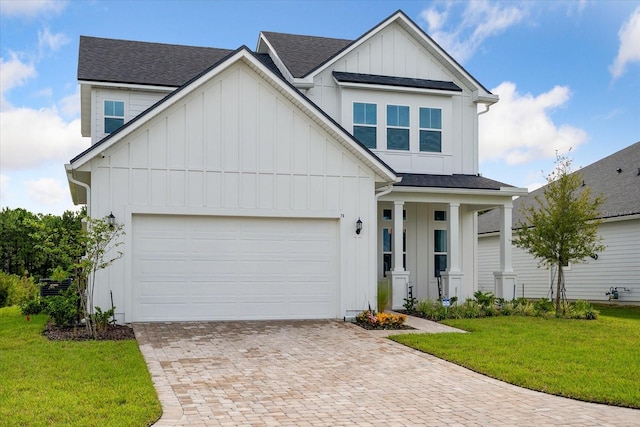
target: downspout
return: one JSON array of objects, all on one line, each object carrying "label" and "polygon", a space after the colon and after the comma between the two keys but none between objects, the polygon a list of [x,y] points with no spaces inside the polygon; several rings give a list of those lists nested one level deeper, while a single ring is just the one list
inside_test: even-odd
[{"label": "downspout", "polygon": [[489,112],[490,108],[492,104],[484,103],[486,104],[484,104],[486,108],[485,110],[478,113],[476,114],[479,116],[488,112]]},{"label": "downspout", "polygon": [[72,175],[73,170],[69,164],[66,164],[65,167],[67,173],[67,177],[69,181],[86,189],[86,193],[87,201],[86,200],[87,211],[87,215],[91,218],[90,202],[91,198],[91,189],[89,185],[83,182],[76,180]]},{"label": "downspout", "polygon": [[390,184],[382,188],[382,191],[379,192],[375,194],[375,195],[377,199],[380,197],[390,193],[393,189],[393,184]]}]

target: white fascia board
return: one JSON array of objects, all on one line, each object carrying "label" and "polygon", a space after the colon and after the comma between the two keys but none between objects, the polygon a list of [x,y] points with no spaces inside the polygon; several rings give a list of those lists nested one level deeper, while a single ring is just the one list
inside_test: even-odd
[{"label": "white fascia board", "polygon": [[108,149],[124,138],[136,131],[140,127],[150,121],[163,111],[178,102],[191,93],[193,88],[197,87],[225,69],[231,64],[238,60],[243,51],[239,51],[231,58],[208,72],[189,84],[188,86],[184,86],[173,96],[156,105],[153,109],[139,115],[120,129],[118,133],[112,136],[108,136],[104,139],[93,145],[90,150],[70,165],[75,169],[78,169],[97,155]]},{"label": "white fascia board", "polygon": [[528,193],[528,189],[515,187],[500,187],[500,190],[478,189],[456,188],[434,187],[394,187],[394,193],[433,193],[437,194],[440,193],[466,195],[489,195],[508,196],[513,197],[527,195]]},{"label": "white fascia board", "polygon": [[481,95],[479,90],[475,90],[472,94],[472,101],[475,103],[481,103],[490,105],[494,104],[499,101],[499,96],[495,94],[487,94],[484,90],[482,94]]},{"label": "white fascia board", "polygon": [[92,87],[96,87],[117,88],[137,90],[146,91],[165,92],[169,93],[177,89],[177,86],[144,85],[140,84],[120,83],[97,81],[78,80],[79,84],[84,85],[88,85]]},{"label": "white fascia board", "polygon": [[[292,82],[292,83],[296,80],[291,73],[284,63],[278,55],[276,51],[268,40],[264,35],[262,31],[261,33],[260,31],[258,44],[256,48],[256,52],[260,53],[268,53],[272,60],[276,66],[280,71],[287,81]],[[261,46],[263,43],[266,48],[266,52],[263,52]]]},{"label": "white fascia board", "polygon": [[411,87],[375,84],[344,82],[340,82],[334,76],[334,80],[338,86],[351,89],[359,89],[383,91],[391,91],[395,93],[400,92],[422,94],[438,96],[445,96],[449,97],[454,96],[461,96],[463,92],[446,90],[431,89]]},{"label": "white fascia board", "polygon": [[181,89],[172,96],[167,98],[151,110],[142,114],[132,121],[130,126],[125,125],[119,132],[111,137],[103,144],[99,142],[95,145],[84,155],[72,163],[73,170],[79,168],[100,153],[106,150],[150,121],[163,111],[177,103],[190,94],[196,88],[204,84],[216,75],[220,73],[238,61],[242,60],[291,101],[300,108],[319,125],[333,135],[346,148],[388,182],[396,182],[398,178],[392,170],[380,160],[354,141],[353,137],[338,125],[319,112],[319,108],[304,97],[295,89],[286,84],[267,67],[254,57],[245,47],[216,67]]},{"label": "white fascia board", "polygon": [[445,51],[430,38],[426,36],[423,30],[418,27],[411,21],[400,11],[398,11],[380,24],[372,29],[346,49],[331,59],[331,60],[315,70],[309,75],[305,77],[312,80],[317,75],[321,73],[352,51],[356,49],[366,41],[371,38],[393,22],[398,22],[402,27],[413,35],[415,39],[419,41],[422,46],[432,53],[437,55],[442,63],[454,74],[463,81],[472,91],[479,90],[482,96],[492,97],[494,95],[486,91],[480,83],[474,78],[463,68]]}]

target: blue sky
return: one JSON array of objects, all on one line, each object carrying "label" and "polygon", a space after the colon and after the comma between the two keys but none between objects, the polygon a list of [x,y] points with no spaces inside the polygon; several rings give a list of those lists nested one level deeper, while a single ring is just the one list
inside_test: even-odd
[{"label": "blue sky", "polygon": [[76,79],[79,35],[235,49],[243,44],[254,49],[260,30],[350,39],[358,37],[400,8],[487,88],[500,96],[501,100],[480,118],[480,171],[484,176],[521,187],[536,188],[545,182],[544,175],[552,170],[556,152],[565,153],[570,149],[575,168],[585,166],[640,140],[640,1],[475,1],[467,2],[409,1],[72,1],[0,0],[0,206],[14,208],[21,207],[37,212],[58,214],[73,208],[64,172],[64,164],[90,144],[80,134],[78,85]]}]

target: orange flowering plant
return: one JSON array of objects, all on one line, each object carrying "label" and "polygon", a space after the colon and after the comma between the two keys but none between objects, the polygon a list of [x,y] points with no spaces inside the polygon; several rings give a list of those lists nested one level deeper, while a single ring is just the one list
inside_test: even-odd
[{"label": "orange flowering plant", "polygon": [[402,329],[405,321],[406,321],[406,315],[401,314],[385,313],[387,312],[378,313],[374,310],[369,309],[363,311],[356,316],[356,323],[359,325],[368,329]]}]

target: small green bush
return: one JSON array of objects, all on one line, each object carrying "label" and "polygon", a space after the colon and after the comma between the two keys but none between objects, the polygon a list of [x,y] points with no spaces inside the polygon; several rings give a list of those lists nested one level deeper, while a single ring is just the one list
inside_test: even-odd
[{"label": "small green bush", "polygon": [[22,276],[23,277],[13,274],[9,274],[0,271],[0,308],[6,306],[19,305],[28,300],[33,298],[38,295],[39,290],[32,277]]},{"label": "small green bush", "polygon": [[46,301],[38,297],[34,298],[26,301],[21,304],[20,305],[22,315],[34,315],[42,313],[46,310]]},{"label": "small green bush", "polygon": [[75,287],[73,285],[58,295],[47,297],[47,301],[45,311],[51,318],[56,326],[65,327],[75,326],[78,322],[80,313],[79,304],[79,296]]},{"label": "small green bush", "polygon": [[100,307],[96,306],[95,308],[94,321],[98,331],[102,331],[106,329],[110,323],[114,322],[113,318],[115,311],[115,307],[113,307],[109,310],[103,312]]}]

